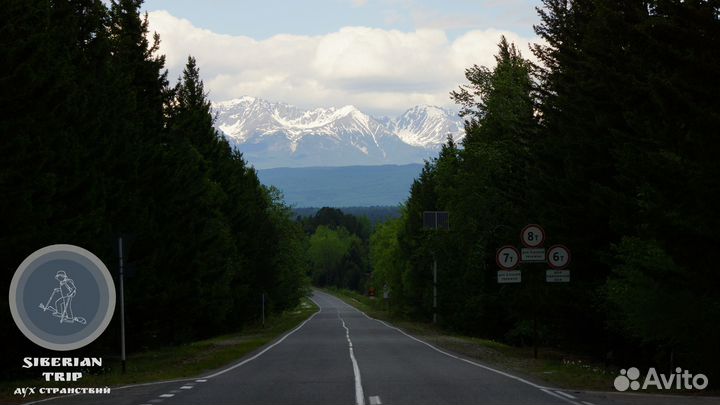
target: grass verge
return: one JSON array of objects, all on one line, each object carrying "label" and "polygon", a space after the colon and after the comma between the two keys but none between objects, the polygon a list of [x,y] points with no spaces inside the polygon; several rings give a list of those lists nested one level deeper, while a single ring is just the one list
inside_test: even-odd
[{"label": "grass verge", "polygon": [[[264,326],[259,324],[246,327],[243,331],[196,342],[128,355],[126,373],[121,373],[121,361],[103,358],[104,374],[84,375],[80,382],[72,385],[80,387],[111,387],[131,384],[178,379],[195,377],[233,362],[256,349],[266,344],[295,327],[317,311],[317,306],[307,298],[303,298],[298,307],[268,318]],[[36,387],[71,386],[43,382],[38,370],[39,379],[7,381],[0,382],[0,403],[19,403],[41,398],[38,396],[30,396],[23,398],[12,394],[17,387]]]},{"label": "grass verge", "polygon": [[590,357],[561,351],[554,348],[540,348],[538,359],[533,358],[532,348],[515,347],[496,341],[461,335],[451,333],[433,324],[411,321],[397,316],[388,311],[382,299],[371,299],[361,294],[352,291],[329,288],[325,290],[374,318],[391,322],[396,326],[408,333],[436,346],[479,361],[486,365],[524,377],[537,383],[570,390],[591,390],[608,391],[613,389],[613,380],[618,373],[617,369],[608,367],[593,361]]}]

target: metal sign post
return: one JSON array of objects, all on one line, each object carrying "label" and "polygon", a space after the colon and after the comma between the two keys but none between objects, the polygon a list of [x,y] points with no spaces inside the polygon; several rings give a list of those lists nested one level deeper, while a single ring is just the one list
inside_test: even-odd
[{"label": "metal sign post", "polygon": [[386,311],[389,311],[390,305],[390,288],[388,284],[384,282],[383,291],[383,296],[385,308]]},{"label": "metal sign post", "polygon": [[433,253],[433,324],[437,323],[437,261],[435,256]]},{"label": "metal sign post", "polygon": [[124,300],[124,281],[123,258],[123,241],[121,236],[118,239],[119,267],[119,275],[120,297],[120,304],[121,326],[121,351],[122,373],[126,373],[126,355],[125,332]]},{"label": "metal sign post", "polygon": [[[449,213],[446,211],[423,211],[423,228],[426,229],[436,230],[440,229],[447,230],[449,229]],[[437,323],[437,261],[435,253],[433,253],[433,323]]]}]

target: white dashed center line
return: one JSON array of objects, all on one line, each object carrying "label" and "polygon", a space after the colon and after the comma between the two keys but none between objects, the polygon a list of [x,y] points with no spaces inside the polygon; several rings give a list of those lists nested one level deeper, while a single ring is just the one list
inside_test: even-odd
[{"label": "white dashed center line", "polygon": [[365,401],[364,396],[359,368],[356,360],[354,355],[353,346],[352,342],[349,335],[349,329],[346,325],[339,312],[338,311],[338,316],[342,323],[343,328],[345,328],[346,332],[346,336],[349,346],[349,354],[352,362],[355,381],[356,401],[356,405],[365,405]]}]

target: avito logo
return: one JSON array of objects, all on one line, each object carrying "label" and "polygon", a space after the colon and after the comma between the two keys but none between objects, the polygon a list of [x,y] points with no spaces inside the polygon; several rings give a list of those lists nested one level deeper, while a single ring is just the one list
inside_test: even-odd
[{"label": "avito logo", "polygon": [[668,390],[673,389],[680,390],[684,389],[691,390],[704,390],[708,385],[708,378],[703,374],[692,374],[687,370],[677,367],[674,374],[667,375],[658,373],[655,368],[650,368],[641,385],[640,382],[640,370],[635,367],[620,370],[620,375],[615,378],[614,383],[615,389],[619,391],[626,391],[630,389],[635,391],[640,389],[644,390],[649,387],[653,387],[659,390]]}]

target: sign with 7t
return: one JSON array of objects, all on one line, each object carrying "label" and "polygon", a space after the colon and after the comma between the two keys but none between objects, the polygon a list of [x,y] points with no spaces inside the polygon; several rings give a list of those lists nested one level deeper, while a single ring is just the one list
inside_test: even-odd
[{"label": "sign with 7t", "polygon": [[496,257],[496,262],[499,267],[504,270],[509,270],[515,268],[519,264],[519,260],[520,256],[518,251],[514,246],[507,245],[498,249]]}]

